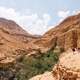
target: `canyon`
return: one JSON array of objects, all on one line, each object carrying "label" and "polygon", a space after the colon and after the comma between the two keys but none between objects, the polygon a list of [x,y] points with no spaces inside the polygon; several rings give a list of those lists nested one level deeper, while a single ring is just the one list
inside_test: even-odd
[{"label": "canyon", "polygon": [[[80,14],[78,14],[76,15],[70,16],[68,17],[59,24],[47,32],[43,35],[41,36],[37,36],[30,34],[23,29],[15,22],[11,20],[3,19],[5,18],[0,18],[0,69],[5,70],[6,69],[10,68],[11,70],[11,67],[17,63],[17,59],[18,61],[23,56],[27,56],[29,57],[34,55],[35,56],[39,54],[45,54],[47,51],[54,50],[55,47],[58,47],[61,51],[63,50],[66,54],[66,55],[63,55],[65,56],[60,58],[60,62],[56,65],[55,66],[52,71],[53,72],[46,73],[49,75],[49,74],[55,75],[57,76],[53,76],[57,78],[51,80],[61,80],[62,76],[64,79],[62,80],[80,80],[76,78],[78,78],[78,73],[77,71],[79,70],[78,68],[75,72],[74,70],[79,66],[79,61],[78,62],[79,58],[79,54],[73,55],[71,51],[70,50],[67,54],[67,51],[68,49],[79,48],[80,48]],[[44,79],[30,79],[33,80],[44,80]],[[66,75],[66,76],[70,75],[70,77],[63,77]],[[69,58],[71,59],[66,58],[67,55]],[[69,69],[68,67],[67,65],[69,65]],[[77,73],[77,74],[73,74],[73,73]],[[48,80],[46,78],[45,80]],[[69,61],[70,63],[67,62]],[[6,79],[1,79],[4,80]],[[79,53],[78,51],[77,53]],[[70,56],[69,54],[70,52]],[[76,65],[77,63],[78,65]],[[63,72],[65,72],[67,73],[65,73]],[[70,72],[68,73],[66,72]],[[62,74],[66,74],[64,75]],[[76,68],[73,68],[74,67]],[[66,71],[65,70],[66,68]],[[1,70],[0,71],[2,72]],[[45,73],[44,74],[45,76]],[[50,76],[52,77],[51,75]],[[73,78],[70,78],[71,77]]]}]

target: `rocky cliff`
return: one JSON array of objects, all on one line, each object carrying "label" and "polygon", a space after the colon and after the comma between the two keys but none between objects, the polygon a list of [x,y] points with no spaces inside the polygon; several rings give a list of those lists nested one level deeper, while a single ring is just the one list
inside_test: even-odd
[{"label": "rocky cliff", "polygon": [[0,67],[6,67],[7,65],[12,63],[12,65],[15,61],[16,57],[20,56],[20,54],[21,56],[23,52],[24,54],[24,50],[25,51],[27,55],[27,47],[28,49],[27,43],[33,40],[39,38],[37,37],[36,37],[28,33],[24,30],[17,24],[13,21],[1,18],[0,19]]},{"label": "rocky cliff", "polygon": [[56,46],[57,46],[65,50],[67,50],[69,48],[79,48],[80,46],[80,14],[72,16],[70,16],[63,21],[58,25],[50,30],[44,34],[42,38],[33,42],[33,44],[38,45],[38,48],[41,49],[42,52],[44,52],[50,49],[55,47]]},{"label": "rocky cliff", "polygon": [[72,16],[70,16],[61,23],[54,28],[44,34],[42,38],[35,41],[34,42],[42,52],[44,52],[48,50],[53,49],[57,46],[60,48],[64,49],[65,51],[60,57],[59,61],[54,67],[51,72],[45,72],[44,74],[38,75],[30,79],[31,80],[80,80],[80,61],[79,63],[80,57],[79,58],[80,54],[80,50],[77,50],[74,52],[70,49],[73,48],[77,48],[79,49],[80,47],[80,14]]},{"label": "rocky cliff", "polygon": [[29,54],[35,53],[39,53],[39,52],[43,53],[51,49],[55,48],[55,46],[59,46],[58,47],[63,49],[66,50],[69,48],[79,48],[80,46],[80,14],[72,16],[70,16],[58,25],[44,34],[42,37],[37,37],[30,34],[29,34],[24,30],[17,24],[13,21],[4,19],[2,18],[0,18],[0,49],[1,57],[3,56],[4,58],[4,53],[6,56],[6,52],[10,57],[10,54],[16,50],[17,52],[17,48],[19,50],[21,49],[22,50],[26,49]]}]

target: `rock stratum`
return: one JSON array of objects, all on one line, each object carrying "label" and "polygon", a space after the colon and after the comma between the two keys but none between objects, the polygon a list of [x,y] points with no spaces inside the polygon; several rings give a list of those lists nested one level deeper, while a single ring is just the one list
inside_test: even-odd
[{"label": "rock stratum", "polygon": [[21,57],[19,56],[22,55],[24,51],[27,53],[27,47],[28,49],[27,43],[35,39],[36,39],[38,38],[28,33],[24,30],[17,24],[13,21],[2,18],[0,18],[0,67],[6,67],[10,65],[10,64],[14,65],[12,64],[15,63],[16,58],[17,58]]},{"label": "rock stratum", "polygon": [[69,49],[70,48],[80,48],[80,14],[77,15],[71,16],[70,16],[63,21],[58,25],[50,30],[44,34],[42,38],[33,42],[34,44],[38,45],[38,49],[39,47],[41,51],[44,52],[50,49],[55,47],[56,46],[57,46],[65,50]]}]

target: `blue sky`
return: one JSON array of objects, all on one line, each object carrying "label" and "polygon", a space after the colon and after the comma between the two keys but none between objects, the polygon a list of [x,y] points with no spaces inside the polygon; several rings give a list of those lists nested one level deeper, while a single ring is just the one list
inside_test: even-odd
[{"label": "blue sky", "polygon": [[72,15],[76,12],[80,12],[80,0],[1,0],[0,3],[0,17],[2,17],[14,20],[15,21],[20,25],[26,30],[30,33],[35,34],[43,34],[48,30],[53,27],[55,26],[52,26],[57,24],[65,18],[70,15]]}]

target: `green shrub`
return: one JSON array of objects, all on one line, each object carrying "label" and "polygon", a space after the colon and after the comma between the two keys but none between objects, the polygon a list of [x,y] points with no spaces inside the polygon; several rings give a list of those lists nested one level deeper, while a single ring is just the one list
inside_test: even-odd
[{"label": "green shrub", "polygon": [[50,71],[54,65],[56,62],[57,64],[57,62],[59,58],[57,57],[60,56],[56,53],[54,53],[51,51],[46,52],[48,53],[42,54],[40,56],[36,57],[30,56],[32,57],[23,58],[23,59],[20,63],[23,65],[21,69],[16,73],[16,76],[17,80],[27,80],[32,77],[38,74],[41,74],[45,72],[46,71]]}]

